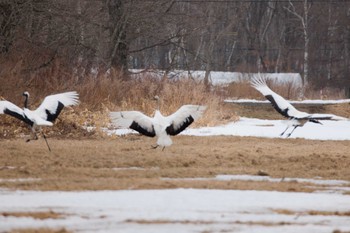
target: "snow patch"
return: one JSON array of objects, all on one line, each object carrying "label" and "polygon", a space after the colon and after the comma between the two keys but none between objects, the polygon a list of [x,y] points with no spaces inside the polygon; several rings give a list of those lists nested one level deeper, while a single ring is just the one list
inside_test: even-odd
[{"label": "snow patch", "polygon": [[[22,218],[0,215],[1,230],[6,232],[13,229],[28,228],[64,228],[68,230],[80,232],[114,232],[119,231],[128,233],[135,232],[222,232],[226,231],[243,232],[274,232],[278,233],[293,232],[333,232],[336,228],[340,231],[350,231],[350,216],[336,214],[349,212],[350,206],[350,195],[319,193],[299,193],[268,191],[211,190],[191,189],[175,189],[173,190],[143,190],[109,191],[60,192],[54,191],[45,192],[37,191],[0,191],[0,212],[53,211],[64,215],[64,218],[39,220],[28,217]],[[329,214],[308,214],[319,212]]]}]

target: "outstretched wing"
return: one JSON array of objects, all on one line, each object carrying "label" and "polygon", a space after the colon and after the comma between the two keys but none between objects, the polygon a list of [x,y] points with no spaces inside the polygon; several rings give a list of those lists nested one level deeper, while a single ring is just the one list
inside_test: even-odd
[{"label": "outstretched wing", "polygon": [[266,99],[270,101],[275,110],[285,117],[290,118],[290,117],[297,118],[304,118],[308,116],[310,114],[303,112],[299,111],[286,100],[281,96],[276,93],[269,88],[266,83],[266,80],[261,77],[259,78],[253,78],[251,81],[251,86],[253,87],[266,97]]},{"label": "outstretched wing", "polygon": [[307,117],[308,119],[321,120],[330,120],[339,121],[346,120],[346,121],[350,119],[343,117],[332,114],[322,114],[316,113],[318,114],[311,114]]},{"label": "outstretched wing", "polygon": [[39,115],[42,119],[52,122],[54,122],[64,107],[67,106],[77,105],[79,102],[79,97],[77,92],[73,91],[72,92],[68,92],[52,95],[46,97],[41,104],[34,112]]},{"label": "outstretched wing", "polygon": [[26,117],[23,110],[14,104],[8,101],[0,101],[0,114],[6,114],[14,117],[25,122],[26,123],[30,125],[33,125],[33,122]]},{"label": "outstretched wing", "polygon": [[156,135],[153,124],[152,120],[153,119],[149,117],[140,112],[136,111],[121,111],[119,112],[111,112],[110,115],[111,120],[114,125],[119,128],[129,128],[134,130],[146,136],[153,137]]},{"label": "outstretched wing", "polygon": [[173,136],[178,134],[188,127],[191,124],[196,120],[202,116],[206,108],[206,106],[194,105],[184,105],[171,115],[167,117],[166,117],[170,123],[170,124],[166,129],[167,134]]}]

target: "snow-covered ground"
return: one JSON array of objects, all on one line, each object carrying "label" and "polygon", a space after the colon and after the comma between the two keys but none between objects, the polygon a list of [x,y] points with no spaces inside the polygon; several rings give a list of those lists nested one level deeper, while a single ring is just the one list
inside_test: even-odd
[{"label": "snow-covered ground", "polygon": [[[276,232],[280,233],[309,232],[350,232],[350,195],[346,194],[350,189],[349,181],[324,180],[320,178],[310,179],[296,179],[284,178],[283,182],[306,182],[319,188],[319,192],[313,193],[299,193],[270,191],[212,190],[190,189],[156,190],[91,191],[71,192],[56,192],[0,190],[0,232],[5,232],[12,229],[27,228],[65,228],[72,231],[81,232],[192,232]],[[205,136],[224,135],[267,137],[273,137],[280,138],[279,134],[286,128],[285,121],[256,119],[241,117],[239,121],[216,127],[191,128],[184,131],[183,135]],[[323,125],[308,123],[303,127],[297,129],[291,137],[284,140],[292,140],[298,138],[328,140],[350,140],[350,121],[322,121]],[[30,217],[15,217],[10,214],[3,215],[4,212],[42,212],[51,211],[62,214],[62,218],[54,219],[37,219]],[[281,179],[266,177],[254,177],[243,175],[237,176],[218,176],[212,179],[218,180],[249,180],[269,182],[281,182]],[[133,132],[131,130],[119,129],[108,133],[124,134]],[[18,182],[25,182],[25,179],[19,179]],[[133,167],[129,169],[140,169]]]},{"label": "snow-covered ground", "polygon": [[319,232],[350,231],[350,217],[343,214],[350,210],[350,195],[345,195],[318,193],[299,193],[260,191],[180,189],[173,190],[146,190],[63,192],[11,191],[1,191],[0,196],[0,211],[16,212],[31,211],[51,211],[62,214],[62,218],[41,220],[28,217],[19,218],[8,216],[0,216],[0,227],[2,233],[15,228],[60,228],[64,227],[68,230],[79,232],[177,232],[270,232]]},{"label": "snow-covered ground", "polygon": [[[205,136],[221,135],[242,136],[248,136],[272,138],[286,138],[286,136],[279,136],[287,128],[287,121],[283,120],[264,120],[241,117],[239,121],[216,127],[203,127],[195,129],[188,129],[183,132],[184,135]],[[288,139],[299,138],[318,140],[350,140],[350,121],[322,121],[322,125],[311,123],[307,123],[302,127],[297,128]],[[287,133],[291,131],[293,127],[287,130]]]},{"label": "snow-covered ground", "polygon": [[[221,135],[232,136],[247,136],[271,138],[285,138],[286,140],[296,138],[300,138],[316,140],[350,140],[350,121],[322,121],[322,125],[313,123],[307,123],[302,127],[298,127],[289,138],[279,135],[286,129],[288,120],[266,120],[241,117],[239,121],[230,123],[223,125],[211,127],[189,128],[182,132],[181,135],[202,136],[217,136]],[[118,129],[116,130],[112,130],[106,131],[110,134],[115,134],[120,135],[132,133],[138,133],[129,129]],[[293,127],[289,128],[287,133],[291,131]]]}]

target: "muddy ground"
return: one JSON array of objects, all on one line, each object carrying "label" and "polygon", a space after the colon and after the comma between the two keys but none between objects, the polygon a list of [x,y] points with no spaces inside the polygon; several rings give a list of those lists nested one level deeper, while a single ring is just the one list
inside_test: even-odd
[{"label": "muddy ground", "polygon": [[[173,137],[174,145],[164,150],[151,148],[157,139],[138,135],[129,135],[121,137],[115,137],[72,139],[56,138],[50,135],[49,142],[53,152],[49,152],[43,138],[26,143],[24,138],[0,139],[0,188],[36,190],[58,190],[149,189],[189,187],[194,188],[246,189],[291,191],[314,191],[313,186],[307,183],[293,182],[283,182],[283,177],[294,178],[313,178],[350,180],[350,141],[325,141],[294,139],[270,139],[249,137],[215,136],[208,137],[180,136]],[[271,105],[247,106],[228,104],[228,111],[235,112],[237,115],[270,119],[283,119],[272,109]],[[281,178],[281,182],[224,181],[210,180],[193,180],[181,178],[211,178],[223,174],[236,174],[267,175],[277,178]],[[302,111],[315,112],[326,112],[340,115],[346,117],[350,117],[350,104],[345,104],[321,106],[298,106]]]}]

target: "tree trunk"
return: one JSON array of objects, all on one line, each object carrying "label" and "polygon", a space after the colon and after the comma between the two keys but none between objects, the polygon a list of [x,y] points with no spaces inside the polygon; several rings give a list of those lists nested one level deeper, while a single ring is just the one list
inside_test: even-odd
[{"label": "tree trunk", "polygon": [[110,55],[109,60],[108,67],[111,67],[122,70],[127,70],[128,42],[127,44],[126,38],[128,15],[128,8],[126,7],[127,3],[122,0],[106,0],[109,16],[109,27],[111,39],[110,40]]}]

